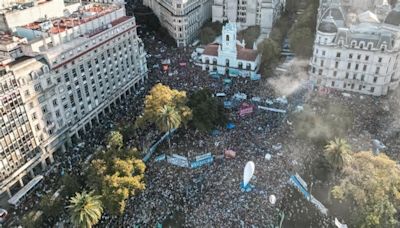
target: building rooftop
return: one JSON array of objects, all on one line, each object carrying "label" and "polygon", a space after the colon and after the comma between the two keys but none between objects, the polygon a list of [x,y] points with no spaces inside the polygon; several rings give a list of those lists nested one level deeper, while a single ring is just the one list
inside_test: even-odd
[{"label": "building rooftop", "polygon": [[3,5],[1,9],[0,7],[0,14],[4,14],[10,12],[24,10],[36,6],[34,5],[39,5],[44,4],[53,0],[20,0],[13,3],[9,3],[8,5]]},{"label": "building rooftop", "polygon": [[120,8],[120,6],[109,4],[90,4],[79,7],[79,10],[74,12],[68,16],[58,18],[46,19],[40,21],[36,21],[21,27],[23,27],[27,29],[40,31],[44,32],[48,32],[52,34],[57,34],[66,30],[82,24],[84,24],[97,18],[112,12]]},{"label": "building rooftop", "polygon": [[[237,50],[237,59],[240,60],[251,61],[255,61],[258,55],[257,51],[256,50],[244,48],[238,45],[236,46]],[[213,43],[206,46],[204,51],[203,54],[204,55],[214,56],[218,56],[218,54],[219,44],[217,44]]]}]

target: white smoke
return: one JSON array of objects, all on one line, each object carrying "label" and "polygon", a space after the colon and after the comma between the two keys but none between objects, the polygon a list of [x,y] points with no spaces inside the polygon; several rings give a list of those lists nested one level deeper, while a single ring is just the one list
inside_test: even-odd
[{"label": "white smoke", "polygon": [[309,59],[294,59],[287,63],[287,72],[279,73],[274,77],[269,78],[267,81],[273,88],[276,94],[280,96],[289,96],[298,89],[299,89],[306,80],[308,80],[308,75],[307,68],[309,63]]}]

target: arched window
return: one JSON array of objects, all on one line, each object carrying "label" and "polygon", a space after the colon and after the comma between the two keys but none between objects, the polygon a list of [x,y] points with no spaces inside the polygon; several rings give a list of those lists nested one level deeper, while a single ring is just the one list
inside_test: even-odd
[{"label": "arched window", "polygon": [[229,35],[226,35],[226,41],[229,41],[230,38]]},{"label": "arched window", "polygon": [[229,59],[226,59],[226,66],[229,67]]}]

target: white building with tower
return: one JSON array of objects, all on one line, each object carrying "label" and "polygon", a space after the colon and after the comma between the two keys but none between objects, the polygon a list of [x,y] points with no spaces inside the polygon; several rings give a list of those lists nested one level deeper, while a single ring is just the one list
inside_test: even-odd
[{"label": "white building with tower", "polygon": [[222,39],[221,43],[215,43],[209,44],[205,47],[204,51],[201,56],[201,65],[203,70],[218,72],[219,74],[223,74],[227,73],[231,75],[234,74],[236,75],[239,74],[243,76],[249,76],[253,73],[255,73],[259,70],[259,66],[261,59],[261,55],[257,51],[255,45],[253,49],[245,48],[245,44],[244,41],[240,42],[236,39],[237,33],[237,27],[236,23],[227,23],[222,30]]},{"label": "white building with tower", "polygon": [[275,22],[280,16],[284,9],[286,4],[286,0],[241,0],[237,1],[225,0],[214,0],[214,3],[212,7],[212,22],[216,21],[225,22],[223,21],[237,22],[240,30],[244,29],[250,26],[260,26],[261,33],[269,33],[272,27]]}]

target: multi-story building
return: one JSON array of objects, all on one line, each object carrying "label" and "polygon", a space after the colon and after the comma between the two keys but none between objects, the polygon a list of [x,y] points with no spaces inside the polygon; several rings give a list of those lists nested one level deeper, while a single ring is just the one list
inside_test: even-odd
[{"label": "multi-story building", "polygon": [[[320,18],[317,24],[317,29],[314,47],[314,52],[310,64],[310,78],[316,85],[341,90],[373,95],[378,96],[385,95],[391,90],[395,89],[399,85],[400,72],[398,69],[400,53],[400,27],[392,24],[379,22],[376,16],[370,12],[359,14],[357,20],[352,20],[351,25],[347,26],[346,13],[338,4],[328,8],[320,14]],[[368,14],[371,18],[367,18]]]},{"label": "multi-story building", "polygon": [[137,35],[135,18],[126,16],[124,6],[91,3],[82,5],[66,16],[40,19],[21,26],[9,27],[13,35],[1,34],[0,47],[3,57],[0,81],[0,110],[2,114],[0,121],[0,193],[6,191],[11,195],[9,188],[18,182],[23,185],[22,177],[28,173],[35,175],[35,167],[39,164],[44,167],[53,161],[53,152],[58,151],[65,151],[65,146],[71,144],[95,124],[127,95],[137,90],[147,77],[145,53],[142,41]]},{"label": "multi-story building", "polygon": [[160,21],[161,25],[167,29],[169,33],[176,41],[178,47],[184,47],[188,45],[196,38],[201,27],[211,16],[212,0],[173,0],[144,0],[143,4],[151,8]]},{"label": "multi-story building", "polygon": [[218,73],[223,75],[228,74],[232,76],[238,76],[238,75],[250,77],[258,72],[261,59],[261,55],[257,51],[255,45],[253,49],[245,48],[245,43],[239,43],[236,37],[237,35],[237,27],[236,23],[228,23],[222,27],[222,40],[220,44],[213,43],[206,46],[204,51],[201,56],[201,65],[203,70]]},{"label": "multi-story building", "polygon": [[241,0],[237,1],[223,0],[214,0],[214,3],[212,7],[212,22],[217,21],[224,22],[222,21],[237,22],[240,30],[251,26],[260,26],[261,33],[269,33],[274,23],[280,16],[286,4],[286,0]]}]

